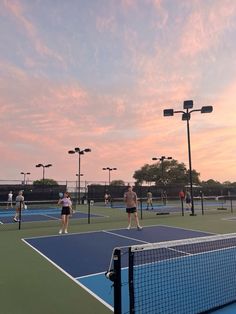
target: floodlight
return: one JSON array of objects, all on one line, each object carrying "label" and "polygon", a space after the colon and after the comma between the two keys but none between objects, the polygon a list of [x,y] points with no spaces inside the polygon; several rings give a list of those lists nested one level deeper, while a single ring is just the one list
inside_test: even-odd
[{"label": "floodlight", "polygon": [[78,147],[77,146],[74,150],[76,151],[74,152],[80,152],[80,148]]},{"label": "floodlight", "polygon": [[85,152],[91,152],[91,149],[89,148],[84,149]]},{"label": "floodlight", "polygon": [[183,107],[185,109],[189,109],[193,108],[193,100],[186,100],[185,102],[184,100]]},{"label": "floodlight", "polygon": [[68,153],[71,154],[75,154],[75,151],[73,150],[69,150]]},{"label": "floodlight", "polygon": [[164,116],[173,116],[174,114],[174,110],[172,109],[165,109],[163,112]]},{"label": "floodlight", "polygon": [[183,113],[182,116],[182,120],[185,121],[190,120],[191,115],[189,114],[191,113]]},{"label": "floodlight", "polygon": [[203,106],[201,109],[201,113],[211,113],[213,111],[213,107],[211,106]]}]

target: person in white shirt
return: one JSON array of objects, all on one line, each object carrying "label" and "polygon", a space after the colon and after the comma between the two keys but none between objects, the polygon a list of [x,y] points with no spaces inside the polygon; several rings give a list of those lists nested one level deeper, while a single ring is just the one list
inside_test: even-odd
[{"label": "person in white shirt", "polygon": [[10,208],[13,208],[13,204],[12,199],[13,201],[13,194],[11,190],[8,195],[7,205],[7,209],[8,209],[10,205]]},{"label": "person in white shirt", "polygon": [[60,198],[58,202],[58,205],[62,205],[61,214],[61,229],[59,230],[59,234],[65,233],[66,235],[68,232],[69,216],[71,215],[72,211],[72,202],[70,198],[70,196],[68,192],[65,192],[63,198]]}]

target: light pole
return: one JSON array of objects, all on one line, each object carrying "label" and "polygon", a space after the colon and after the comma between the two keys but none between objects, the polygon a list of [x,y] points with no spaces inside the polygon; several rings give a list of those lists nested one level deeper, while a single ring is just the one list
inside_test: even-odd
[{"label": "light pole", "polygon": [[44,185],[45,175],[45,168],[48,168],[52,166],[52,164],[48,164],[44,165],[40,163],[36,165],[37,168],[42,167],[43,169],[43,183]]},{"label": "light pole", "polygon": [[79,158],[78,163],[78,204],[80,204],[80,185],[81,169],[81,155],[84,155],[84,153],[91,152],[91,149],[89,148],[82,149],[78,147],[74,148],[74,150],[69,150],[68,152],[69,154],[73,154],[78,153]]},{"label": "light pole", "polygon": [[192,171],[191,152],[190,137],[190,133],[189,122],[191,117],[191,113],[196,112],[206,113],[210,113],[214,110],[212,106],[204,106],[200,109],[192,109],[193,107],[193,100],[187,100],[183,102],[183,110],[178,111],[174,111],[174,109],[165,109],[163,112],[164,116],[172,116],[176,113],[181,113],[182,115],[182,119],[183,121],[187,121],[187,131],[188,149],[189,169],[190,192],[191,198],[191,216],[195,216],[194,207],[193,192]]},{"label": "light pole", "polygon": [[26,182],[26,176],[32,174],[29,172],[21,172],[20,175],[21,173],[24,177],[23,181],[25,186]]},{"label": "light pole", "polygon": [[153,157],[152,160],[159,160],[161,163],[162,180],[162,181],[164,185],[164,168],[163,161],[166,160],[170,160],[173,158],[171,157],[162,156],[160,157]]},{"label": "light pole", "polygon": [[105,167],[101,169],[106,171],[107,169],[109,173],[109,184],[110,186],[111,178],[111,171],[113,171],[117,170],[117,168]]}]

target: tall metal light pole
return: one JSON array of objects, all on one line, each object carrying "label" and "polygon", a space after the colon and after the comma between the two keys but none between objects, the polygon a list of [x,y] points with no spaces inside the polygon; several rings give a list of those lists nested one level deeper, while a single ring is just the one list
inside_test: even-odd
[{"label": "tall metal light pole", "polygon": [[163,161],[166,160],[170,160],[173,158],[171,157],[162,156],[160,157],[153,157],[152,160],[159,160],[161,163],[162,179],[163,185],[164,183],[164,168]]},{"label": "tall metal light pole", "polygon": [[78,161],[78,204],[80,204],[80,185],[81,169],[81,155],[85,154],[83,153],[91,152],[91,149],[89,148],[82,149],[78,147],[74,148],[74,150],[69,150],[68,152],[69,154],[73,154],[78,153],[79,158]]},{"label": "tall metal light pole", "polygon": [[36,167],[40,168],[38,167],[41,167],[43,168],[43,183],[44,185],[45,175],[45,168],[48,168],[52,166],[52,164],[48,164],[44,165],[40,163],[41,164],[37,164]]},{"label": "tall metal light pole", "polygon": [[111,173],[110,175],[111,171],[117,170],[117,168],[105,167],[103,168],[101,169],[104,170],[108,170],[109,174],[109,184],[110,186],[111,178]]},{"label": "tall metal light pole", "polygon": [[191,113],[196,112],[206,113],[210,113],[214,110],[212,106],[204,106],[200,109],[192,109],[193,107],[193,100],[187,100],[183,102],[183,110],[178,111],[174,111],[174,109],[165,109],[163,112],[164,116],[172,116],[176,113],[181,113],[182,115],[182,119],[183,121],[187,121],[187,131],[188,149],[189,169],[190,192],[191,198],[191,216],[195,216],[194,207],[193,191],[192,172],[191,150],[190,139],[190,131],[189,122],[191,117]]},{"label": "tall metal light pole", "polygon": [[32,174],[29,172],[21,172],[20,175],[21,173],[24,177],[23,181],[25,185],[26,183],[26,176]]}]

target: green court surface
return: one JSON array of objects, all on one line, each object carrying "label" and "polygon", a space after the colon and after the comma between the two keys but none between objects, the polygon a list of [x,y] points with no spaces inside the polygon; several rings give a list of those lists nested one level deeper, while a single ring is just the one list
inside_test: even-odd
[{"label": "green court surface", "polygon": [[[112,312],[88,293],[53,265],[32,249],[23,242],[22,238],[36,237],[50,235],[57,235],[59,228],[59,221],[47,221],[43,222],[22,223],[22,230],[17,230],[17,224],[5,225],[0,225],[0,294],[1,298],[0,313],[5,314],[40,314],[44,313],[53,314],[62,314],[66,313],[75,314],[81,313],[92,314],[104,314]],[[202,216],[200,212],[197,212],[197,216],[191,216],[187,212],[183,218],[181,214],[157,215],[153,212],[144,212],[141,224],[145,226],[158,225],[174,226],[188,229],[204,231],[214,233],[232,233],[236,231],[236,219],[228,219],[236,216],[236,214],[229,211],[223,211],[211,210]],[[124,211],[117,209],[92,206],[91,213],[102,215],[104,217],[92,217],[89,225],[87,219],[80,219],[71,221],[69,232],[72,233],[123,228],[127,226],[127,217]],[[81,207],[81,210],[86,211],[87,207]],[[110,261],[106,261],[108,266]],[[96,261],[96,255],[93,260]]]}]

